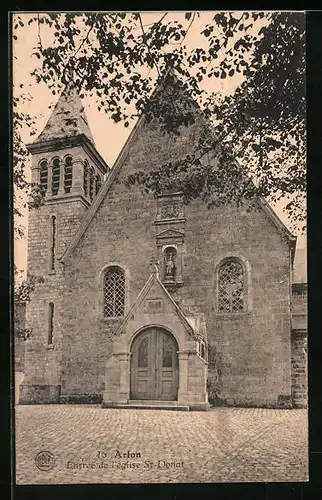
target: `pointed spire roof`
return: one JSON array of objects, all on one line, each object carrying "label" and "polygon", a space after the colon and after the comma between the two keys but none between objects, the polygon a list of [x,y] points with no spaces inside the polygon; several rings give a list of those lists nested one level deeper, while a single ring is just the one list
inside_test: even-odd
[{"label": "pointed spire roof", "polygon": [[94,141],[86,117],[83,105],[73,82],[69,82],[63,90],[54,109],[51,114],[43,130],[33,144],[50,141],[55,139],[59,139],[84,135],[94,144]]}]

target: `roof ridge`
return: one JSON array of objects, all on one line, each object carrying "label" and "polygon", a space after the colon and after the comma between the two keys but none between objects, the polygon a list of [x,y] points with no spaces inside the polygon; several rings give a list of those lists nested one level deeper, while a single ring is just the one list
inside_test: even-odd
[{"label": "roof ridge", "polygon": [[[112,185],[114,180],[124,164],[124,161],[134,141],[145,122],[145,115],[142,113],[135,125],[132,131],[128,137],[117,158],[113,167],[111,168],[110,173],[103,184],[99,192],[91,206],[85,215],[79,227],[60,258],[61,262],[66,263],[91,222]],[[294,259],[294,246],[296,242],[296,238],[283,223],[273,208],[269,205],[267,201],[259,197],[259,201],[263,210],[271,220],[277,229],[285,235],[286,235],[292,247],[292,254]],[[152,95],[158,93],[162,87],[164,79],[169,75],[181,81],[177,76],[173,75],[173,71],[166,71],[163,79],[156,87]],[[241,166],[235,157],[234,160],[240,169]]]}]

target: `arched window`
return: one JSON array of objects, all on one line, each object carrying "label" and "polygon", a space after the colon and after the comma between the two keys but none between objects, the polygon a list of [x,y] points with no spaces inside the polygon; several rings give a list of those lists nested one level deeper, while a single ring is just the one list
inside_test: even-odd
[{"label": "arched window", "polygon": [[89,166],[87,160],[85,160],[84,165],[84,171],[83,184],[84,194],[85,196],[89,196],[90,186],[90,177]]},{"label": "arched window", "polygon": [[97,174],[96,177],[95,191],[95,195],[97,195],[101,187],[101,179],[99,174]]},{"label": "arched window", "polygon": [[54,324],[54,303],[50,301],[49,306],[48,325],[48,337],[47,341],[48,345],[52,345],[53,344]]},{"label": "arched window", "polygon": [[116,266],[111,266],[104,270],[103,288],[104,308],[104,317],[116,317],[123,316],[124,312],[125,300],[125,278],[124,271],[120,267]]},{"label": "arched window", "polygon": [[53,161],[52,172],[52,195],[57,195],[58,193],[60,182],[60,162],[59,158],[55,158]]},{"label": "arched window", "polygon": [[218,271],[218,308],[219,312],[226,313],[240,312],[245,310],[245,279],[243,266],[237,259],[230,259],[223,262]]},{"label": "arched window", "polygon": [[66,193],[70,193],[72,185],[73,168],[72,165],[73,160],[71,156],[67,156],[65,159],[64,172],[64,192]]},{"label": "arched window", "polygon": [[56,244],[56,216],[52,215],[50,219],[50,270],[54,271],[55,269],[55,264]]},{"label": "arched window", "polygon": [[94,171],[92,167],[90,167],[89,174],[90,181],[89,190],[89,196],[91,201],[92,201],[94,196],[95,190],[95,175]]},{"label": "arched window", "polygon": [[44,193],[45,192],[46,192],[48,184],[48,164],[47,160],[42,160],[40,163],[40,186]]}]

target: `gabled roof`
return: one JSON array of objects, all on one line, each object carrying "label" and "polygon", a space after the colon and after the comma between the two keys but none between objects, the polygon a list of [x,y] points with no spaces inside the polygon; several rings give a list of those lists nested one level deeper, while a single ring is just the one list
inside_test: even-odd
[{"label": "gabled roof", "polygon": [[78,94],[77,90],[71,81],[63,90],[54,109],[51,114],[43,130],[33,144],[49,141],[60,138],[73,137],[79,135],[84,135],[93,143],[94,143],[91,131],[90,130],[82,103]]},{"label": "gabled roof", "polygon": [[160,280],[156,274],[157,273],[152,273],[129,310],[122,322],[117,329],[115,333],[116,336],[120,335],[124,327],[128,322],[146,297],[154,284],[160,287],[161,292],[172,305],[174,307],[175,311],[181,322],[193,339],[198,340],[204,340],[201,334],[193,329],[182,310],[179,306],[173,299]]},{"label": "gabled roof", "polygon": [[[86,213],[83,220],[74,236],[71,240],[60,259],[62,263],[66,263],[97,212],[100,206],[120,171],[127,156],[132,146],[136,139],[139,132],[143,127],[146,122],[144,115],[141,116],[133,129],[121,151],[115,163],[97,196],[89,209]],[[275,212],[264,199],[260,199],[259,202],[263,210],[268,216],[278,230],[287,240],[291,248],[292,254],[292,259],[294,259],[296,241],[296,237],[291,233],[283,223]],[[177,80],[171,71],[167,71],[164,78],[166,79],[170,76]],[[160,84],[154,91],[154,95],[160,92],[162,85]],[[200,109],[197,103],[197,111]]]},{"label": "gabled roof", "polygon": [[294,260],[295,252],[297,237],[290,232],[288,228],[287,228],[273,209],[266,200],[260,197],[259,202],[262,209],[267,215],[283,237],[285,237],[289,243],[291,250],[292,264]]}]

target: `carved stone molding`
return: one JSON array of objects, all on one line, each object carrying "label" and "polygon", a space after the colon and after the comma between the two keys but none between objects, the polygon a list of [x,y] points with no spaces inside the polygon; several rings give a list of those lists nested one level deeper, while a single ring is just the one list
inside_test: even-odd
[{"label": "carved stone molding", "polygon": [[179,245],[183,243],[184,239],[184,232],[173,229],[167,229],[157,234],[156,237],[157,247],[162,247],[165,245]]},{"label": "carved stone molding", "polygon": [[164,285],[169,292],[173,292],[179,287],[183,285],[183,255],[184,233],[185,218],[183,198],[182,193],[169,193],[157,197],[157,213],[155,223],[157,231],[156,238],[157,253],[160,264],[160,277]]},{"label": "carved stone molding", "polygon": [[178,193],[172,193],[174,194],[163,195],[159,196],[157,200],[157,211],[156,222],[167,221],[175,221],[184,219],[184,209],[183,198],[182,194]]}]

